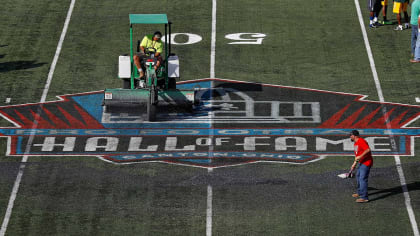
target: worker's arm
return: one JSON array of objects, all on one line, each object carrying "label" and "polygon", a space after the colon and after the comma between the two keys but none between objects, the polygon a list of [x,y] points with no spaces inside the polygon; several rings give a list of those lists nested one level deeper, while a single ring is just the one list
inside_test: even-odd
[{"label": "worker's arm", "polygon": [[362,160],[365,156],[367,154],[372,151],[369,149],[371,148],[367,148],[361,155],[355,157],[355,161],[359,161],[358,162]]},{"label": "worker's arm", "polygon": [[367,148],[361,155],[355,157],[355,159],[351,168],[354,169],[355,169],[356,166],[358,162],[361,162],[362,160],[366,155],[367,154],[372,151],[369,149],[371,148]]},{"label": "worker's arm", "polygon": [[420,33],[420,15],[419,13],[418,22],[418,30]]},{"label": "worker's arm", "polygon": [[142,40],[140,44],[140,49],[144,54],[145,52],[145,47],[147,47],[148,41],[149,40],[146,35]]}]

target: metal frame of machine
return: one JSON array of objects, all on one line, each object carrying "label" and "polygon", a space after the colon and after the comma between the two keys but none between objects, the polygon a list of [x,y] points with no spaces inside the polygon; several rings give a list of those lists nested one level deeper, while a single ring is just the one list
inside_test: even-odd
[{"label": "metal frame of machine", "polygon": [[[175,79],[179,77],[179,64],[178,57],[171,53],[171,22],[168,21],[166,14],[129,14],[130,24],[130,56],[123,55],[119,57],[119,78],[123,80],[123,88],[115,89],[104,89],[104,100],[105,112],[109,111],[111,107],[117,107],[134,106],[144,110],[144,104],[146,107],[147,121],[156,121],[157,106],[163,106],[167,105],[171,106],[188,108],[190,111],[195,103],[195,90],[182,90],[176,89],[176,83]],[[155,70],[152,63],[148,63],[146,67],[145,86],[141,87],[138,85],[142,78],[138,78],[138,73],[134,63],[133,26],[137,24],[165,24],[165,29],[164,41],[165,48],[164,61],[159,75]]]}]

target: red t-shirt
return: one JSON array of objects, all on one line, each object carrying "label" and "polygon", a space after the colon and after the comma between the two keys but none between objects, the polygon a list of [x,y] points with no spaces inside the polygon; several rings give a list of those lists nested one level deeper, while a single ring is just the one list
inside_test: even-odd
[{"label": "red t-shirt", "polygon": [[[363,138],[359,138],[354,144],[354,152],[356,156],[357,156],[361,155],[364,151],[368,149],[369,147],[368,143]],[[360,159],[360,164],[363,164],[370,167],[373,165],[373,160],[371,152],[368,152],[365,156]]]}]

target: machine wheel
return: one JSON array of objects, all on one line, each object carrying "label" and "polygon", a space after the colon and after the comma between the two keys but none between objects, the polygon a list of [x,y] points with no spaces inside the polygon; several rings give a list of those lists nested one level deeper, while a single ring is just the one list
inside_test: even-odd
[{"label": "machine wheel", "polygon": [[156,115],[157,105],[155,104],[151,104],[150,100],[147,104],[147,117],[149,122],[157,121],[156,120]]},{"label": "machine wheel", "polygon": [[155,94],[155,90],[151,89],[150,91],[149,100],[147,104],[147,117],[149,122],[151,122],[156,121],[156,117],[157,103],[152,104],[154,103],[153,102]]},{"label": "machine wheel", "polygon": [[[131,79],[123,79],[123,89],[131,89]],[[139,81],[136,79],[134,79],[134,86],[135,88],[139,86],[138,85]]]},{"label": "machine wheel", "polygon": [[168,79],[168,89],[176,89],[176,78],[171,77],[169,78]]},{"label": "machine wheel", "polygon": [[130,80],[126,79],[123,79],[123,89],[130,89],[131,88],[131,84]]},{"label": "machine wheel", "polygon": [[115,112],[115,110],[116,108],[112,106],[108,105],[109,106],[105,105],[104,104],[103,109],[104,113],[111,113]]}]

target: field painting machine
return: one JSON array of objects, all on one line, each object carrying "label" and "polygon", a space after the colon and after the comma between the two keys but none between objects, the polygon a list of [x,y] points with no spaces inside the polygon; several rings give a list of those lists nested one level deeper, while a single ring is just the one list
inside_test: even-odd
[{"label": "field painting machine", "polygon": [[[103,103],[105,112],[110,112],[114,108],[125,109],[129,111],[133,109],[139,109],[143,113],[146,109],[147,118],[144,120],[151,121],[156,121],[156,114],[158,110],[158,106],[169,106],[173,109],[179,109],[191,112],[195,103],[195,90],[182,90],[176,89],[176,79],[179,79],[179,60],[177,56],[171,53],[171,22],[168,21],[166,14],[129,14],[130,26],[130,55],[119,56],[119,62],[118,77],[123,81],[123,88],[109,89],[104,89],[104,98]],[[139,79],[139,73],[134,63],[133,57],[134,53],[133,40],[133,26],[137,24],[165,24],[164,45],[165,45],[162,65],[155,72],[154,65],[157,61],[154,57],[154,52],[146,50],[147,59],[145,60],[145,76]],[[140,39],[137,42],[137,53],[140,49]]]}]

